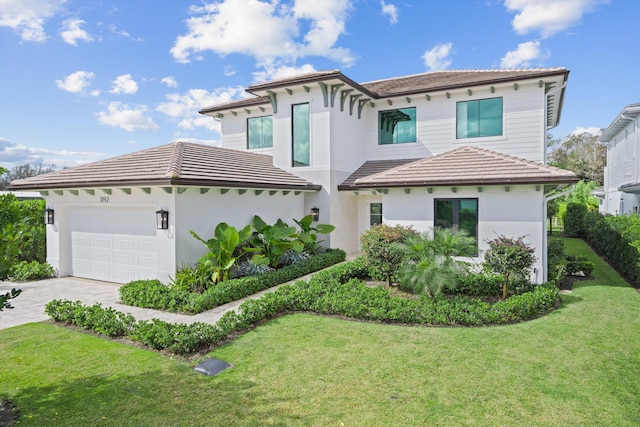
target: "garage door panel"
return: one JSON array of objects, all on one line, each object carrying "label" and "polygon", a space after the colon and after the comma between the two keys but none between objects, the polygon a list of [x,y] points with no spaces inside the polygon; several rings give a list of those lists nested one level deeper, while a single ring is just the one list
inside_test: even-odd
[{"label": "garage door panel", "polygon": [[68,213],[72,247],[72,275],[80,277],[123,283],[140,279],[157,279],[157,272],[155,213],[152,208],[128,208],[120,207],[100,208],[76,207],[69,209]]}]

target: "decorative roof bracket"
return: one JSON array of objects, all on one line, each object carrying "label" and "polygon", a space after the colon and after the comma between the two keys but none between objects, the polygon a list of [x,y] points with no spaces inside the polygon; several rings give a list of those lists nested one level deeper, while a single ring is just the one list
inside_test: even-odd
[{"label": "decorative roof bracket", "polygon": [[277,100],[276,93],[272,91],[267,91],[267,96],[272,107],[274,115],[275,114],[277,113]]},{"label": "decorative roof bracket", "polygon": [[358,100],[358,120],[359,118],[360,120],[362,111],[367,102],[371,101],[371,99],[367,99],[362,99]]},{"label": "decorative roof bracket", "polygon": [[344,105],[349,94],[355,90],[353,89],[348,89],[340,91],[340,103],[341,101],[340,110],[341,112],[344,111]]},{"label": "decorative roof bracket", "polygon": [[324,103],[324,107],[328,107],[329,103],[328,102],[328,87],[326,83],[322,82],[318,82],[318,84],[320,87],[322,91]]},{"label": "decorative roof bracket", "polygon": [[341,84],[335,84],[331,85],[331,89],[330,93],[331,97],[330,106],[333,107],[334,107],[335,98],[338,91],[343,85],[344,87],[344,83],[339,83]]},{"label": "decorative roof bracket", "polygon": [[356,103],[359,98],[362,97],[362,94],[358,94],[354,95],[351,95],[350,98],[350,109],[349,114],[352,115],[353,115],[353,110]]}]

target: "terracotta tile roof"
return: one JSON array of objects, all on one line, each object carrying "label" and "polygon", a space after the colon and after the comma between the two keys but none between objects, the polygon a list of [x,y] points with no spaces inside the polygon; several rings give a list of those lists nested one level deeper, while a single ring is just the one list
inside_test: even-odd
[{"label": "terracotta tile roof", "polygon": [[403,159],[399,160],[385,160],[367,161],[346,179],[342,184],[338,185],[338,190],[344,190],[359,189],[355,184],[356,180],[369,176],[412,162],[413,162],[417,159]]},{"label": "terracotta tile roof", "polygon": [[10,189],[42,189],[105,187],[117,186],[190,185],[209,187],[222,187],[319,191],[320,186],[273,166],[271,157],[266,155],[184,142],[174,142],[165,145],[72,168],[34,177],[13,181]]},{"label": "terracotta tile roof", "polygon": [[570,72],[565,68],[560,67],[554,68],[508,69],[470,70],[451,70],[431,72],[364,83],[360,84],[379,97],[385,97],[407,95],[414,93],[422,93],[432,91],[438,91],[482,85],[500,83],[528,79],[562,75]]},{"label": "terracotta tile roof", "polygon": [[354,180],[350,176],[342,185],[353,180],[351,185],[339,189],[348,190],[399,187],[444,186],[459,185],[482,185],[574,183],[579,180],[573,172],[488,150],[475,147],[463,147],[395,167],[385,171],[366,176],[359,177]]},{"label": "terracotta tile roof", "polygon": [[[520,81],[526,79],[535,79],[544,80],[547,85],[544,90],[558,89],[568,79],[569,71],[563,67],[554,68],[494,69],[462,70],[450,70],[431,72],[362,83],[355,82],[338,70],[320,71],[298,75],[249,86],[246,91],[256,96],[255,97],[204,108],[200,110],[201,114],[213,115],[213,113],[254,106],[270,104],[266,96],[269,90],[286,89],[318,82],[341,82],[372,99],[381,99],[398,96],[405,96],[464,88],[469,88],[480,85],[488,85]],[[552,129],[559,122],[565,89],[556,94],[550,94],[547,100],[547,126]],[[549,77],[553,77],[554,81],[549,81]]]}]

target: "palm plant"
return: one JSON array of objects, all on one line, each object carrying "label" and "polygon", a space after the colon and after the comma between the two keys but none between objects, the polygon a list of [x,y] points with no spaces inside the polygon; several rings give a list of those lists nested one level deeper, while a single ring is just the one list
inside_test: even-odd
[{"label": "palm plant", "polygon": [[398,245],[398,249],[403,251],[406,260],[399,271],[400,287],[417,294],[425,293],[430,296],[438,296],[448,289],[455,289],[461,277],[468,269],[468,263],[454,257],[465,256],[475,251],[475,240],[459,232],[450,229],[436,228],[431,232],[409,237],[405,243]]}]

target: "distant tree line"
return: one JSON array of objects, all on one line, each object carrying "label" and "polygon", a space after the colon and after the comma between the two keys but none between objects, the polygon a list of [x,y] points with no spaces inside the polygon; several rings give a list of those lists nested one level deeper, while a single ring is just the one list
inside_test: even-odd
[{"label": "distant tree line", "polygon": [[0,166],[0,190],[6,190],[12,181],[40,175],[55,171],[56,169],[55,165],[51,164],[51,165],[36,164],[32,165],[28,163],[14,166],[11,170],[9,170]]}]

